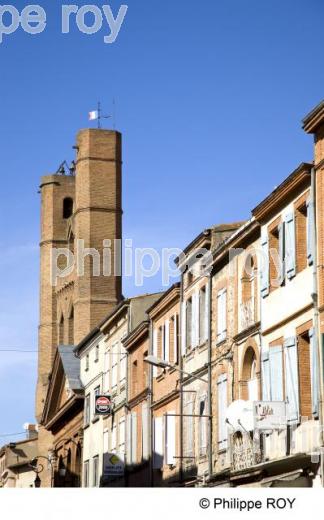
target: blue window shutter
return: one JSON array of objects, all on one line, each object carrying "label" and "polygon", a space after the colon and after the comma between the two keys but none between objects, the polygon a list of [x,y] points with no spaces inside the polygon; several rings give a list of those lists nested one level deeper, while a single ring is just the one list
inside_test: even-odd
[{"label": "blue window shutter", "polygon": [[283,359],[282,346],[272,346],[269,350],[270,373],[270,377],[271,401],[284,401],[283,392]]},{"label": "blue window shutter", "polygon": [[296,258],[295,235],[295,220],[294,213],[292,212],[287,214],[285,220],[285,265],[287,278],[289,279],[293,278],[296,274]]},{"label": "blue window shutter", "polygon": [[319,404],[318,400],[319,396],[318,373],[317,350],[317,346],[315,330],[313,328],[309,330],[310,348],[310,355],[311,377],[312,401],[312,412],[313,416],[318,417],[319,411]]},{"label": "blue window shutter", "polygon": [[261,260],[261,278],[260,282],[261,290],[261,295],[264,299],[269,293],[269,243],[267,231],[263,229],[261,240],[262,257]]},{"label": "blue window shutter", "polygon": [[286,339],[284,344],[285,358],[285,380],[287,409],[287,419],[288,423],[294,423],[299,422],[299,417],[300,413],[299,408],[299,388],[298,367],[297,344],[295,336]]},{"label": "blue window shutter", "polygon": [[308,265],[312,265],[314,256],[313,257],[314,245],[314,226],[313,211],[313,207],[310,201],[310,199],[307,199],[306,205],[307,211],[307,253]]},{"label": "blue window shutter", "polygon": [[269,351],[264,351],[262,354],[262,400],[265,401],[270,401],[271,399],[270,386],[270,370],[269,355]]},{"label": "blue window shutter", "polygon": [[280,285],[282,285],[284,281],[285,277],[285,228],[284,223],[280,223],[278,227],[279,237],[279,251],[280,271]]}]

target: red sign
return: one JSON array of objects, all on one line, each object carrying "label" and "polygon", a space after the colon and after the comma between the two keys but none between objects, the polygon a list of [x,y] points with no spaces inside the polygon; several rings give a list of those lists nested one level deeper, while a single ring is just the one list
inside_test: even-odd
[{"label": "red sign", "polygon": [[111,413],[112,409],[112,404],[111,397],[106,395],[97,395],[95,401],[95,408],[96,414],[106,415]]}]

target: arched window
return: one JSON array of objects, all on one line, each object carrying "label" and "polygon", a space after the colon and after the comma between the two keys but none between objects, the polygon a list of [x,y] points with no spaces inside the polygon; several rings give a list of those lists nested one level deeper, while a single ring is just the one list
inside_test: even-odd
[{"label": "arched window", "polygon": [[241,280],[241,328],[243,329],[247,328],[252,325],[256,321],[255,310],[256,278],[256,265],[255,260],[252,254],[248,254],[244,264]]},{"label": "arched window", "polygon": [[63,201],[63,218],[66,219],[70,218],[72,216],[73,212],[73,199],[69,197],[65,197]]},{"label": "arched window", "polygon": [[242,398],[253,401],[257,401],[259,398],[259,387],[258,368],[258,364],[255,352],[253,348],[249,347],[246,351],[243,362],[242,379]]}]

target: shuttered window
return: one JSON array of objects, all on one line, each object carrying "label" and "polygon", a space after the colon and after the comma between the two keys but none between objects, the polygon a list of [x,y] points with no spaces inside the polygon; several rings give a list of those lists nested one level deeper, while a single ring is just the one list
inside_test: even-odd
[{"label": "shuttered window", "polygon": [[316,336],[314,328],[309,330],[310,350],[310,355],[311,377],[311,381],[312,403],[312,413],[314,417],[318,417],[319,411],[319,385],[318,378],[319,380],[318,373],[318,358],[317,347]]},{"label": "shuttered window", "polygon": [[269,282],[269,241],[267,231],[266,229],[262,229],[261,238],[261,249],[262,253],[260,261],[261,279],[260,281],[261,295],[264,299],[269,293],[269,287],[270,289]]},{"label": "shuttered window", "polygon": [[200,456],[205,456],[207,448],[208,428],[208,418],[206,417],[207,413],[207,397],[203,396],[200,400],[199,405],[199,452]]},{"label": "shuttered window", "polygon": [[182,356],[185,355],[186,351],[187,340],[186,339],[186,326],[187,322],[186,313],[186,302],[182,302],[181,307],[181,352]]},{"label": "shuttered window", "polygon": [[[155,328],[153,331],[153,356],[156,357],[158,356],[158,329]],[[155,366],[153,366],[153,377],[157,377],[158,373],[158,368]]]},{"label": "shuttered window", "polygon": [[263,351],[261,356],[262,362],[262,372],[261,376],[262,380],[262,400],[265,401],[270,401],[271,399],[270,386],[270,366],[269,351]]},{"label": "shuttered window", "polygon": [[271,401],[284,401],[283,390],[283,358],[282,345],[277,346],[271,346],[269,350],[270,376],[270,393]]},{"label": "shuttered window", "polygon": [[125,451],[125,419],[126,418],[122,417],[119,422],[118,441],[118,452],[121,458],[124,459]]},{"label": "shuttered window", "polygon": [[285,220],[285,261],[286,275],[288,279],[293,278],[296,274],[296,257],[295,234],[295,220],[294,213],[292,212],[287,214]]},{"label": "shuttered window", "polygon": [[314,252],[314,235],[315,237],[314,227],[313,206],[310,200],[311,199],[307,199],[306,205],[307,217],[307,255],[308,265],[312,265],[313,264]]},{"label": "shuttered window", "polygon": [[224,290],[219,291],[217,297],[217,341],[219,342],[226,339],[227,333],[227,315],[226,317],[227,309],[227,293],[226,289],[222,289]]},{"label": "shuttered window", "polygon": [[288,423],[294,423],[299,421],[299,388],[298,369],[297,346],[296,337],[286,338],[284,345],[285,359],[285,382],[287,406],[287,419]]},{"label": "shuttered window", "polygon": [[165,321],[164,330],[164,357],[163,359],[167,362],[169,362],[170,358],[170,324],[169,320],[167,320]]},{"label": "shuttered window", "polygon": [[217,385],[218,399],[218,446],[219,450],[223,450],[227,448],[227,436],[228,438],[227,429],[226,419],[227,401],[228,403],[227,396],[227,375],[222,375],[218,377]]}]

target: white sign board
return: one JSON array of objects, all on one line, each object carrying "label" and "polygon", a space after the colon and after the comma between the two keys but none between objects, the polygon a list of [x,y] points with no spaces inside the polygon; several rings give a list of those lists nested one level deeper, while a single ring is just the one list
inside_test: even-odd
[{"label": "white sign board", "polygon": [[262,430],[266,430],[281,429],[285,428],[287,423],[286,412],[286,403],[279,401],[257,401],[253,403],[254,417],[254,423],[255,429]]},{"label": "white sign board", "polygon": [[124,473],[124,462],[123,460],[118,454],[114,453],[105,453],[103,457],[103,476],[106,477],[115,477],[122,476]]}]

